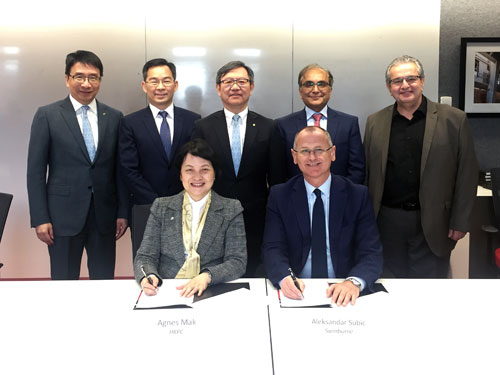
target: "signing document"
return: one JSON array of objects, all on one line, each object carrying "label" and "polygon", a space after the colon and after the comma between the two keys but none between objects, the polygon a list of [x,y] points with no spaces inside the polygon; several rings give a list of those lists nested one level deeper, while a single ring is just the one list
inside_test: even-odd
[{"label": "signing document", "polygon": [[[332,282],[324,279],[304,279],[305,287],[302,300],[291,299],[285,296],[282,292],[278,291],[278,297],[280,300],[280,305],[282,308],[315,307],[337,307],[326,294],[326,290]],[[381,298],[383,301],[388,294],[382,284],[376,283],[375,286],[375,293],[369,294],[362,293],[358,298],[355,305],[369,303],[377,303]],[[348,304],[347,307],[352,305]]]}]

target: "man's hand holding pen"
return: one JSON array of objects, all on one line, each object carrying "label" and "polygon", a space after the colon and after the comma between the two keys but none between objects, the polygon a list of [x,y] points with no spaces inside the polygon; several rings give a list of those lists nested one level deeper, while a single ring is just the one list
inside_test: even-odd
[{"label": "man's hand holding pen", "polygon": [[281,282],[281,290],[286,297],[293,299],[303,299],[303,292],[305,288],[305,284],[301,279],[297,278],[293,280],[292,276],[288,276]]}]

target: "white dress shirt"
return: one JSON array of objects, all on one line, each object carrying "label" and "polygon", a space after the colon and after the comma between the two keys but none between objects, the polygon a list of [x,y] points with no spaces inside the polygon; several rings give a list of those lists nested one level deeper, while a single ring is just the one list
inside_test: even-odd
[{"label": "white dress shirt", "polygon": [[[244,140],[246,132],[246,127],[248,112],[248,107],[246,107],[242,112],[238,113],[242,120],[240,128],[239,127],[240,133],[240,140],[241,146],[240,150],[243,155],[243,150]],[[228,130],[229,139],[232,149],[232,134],[233,130],[232,123],[232,119],[235,114],[225,108],[224,107],[224,111]]]},{"label": "white dress shirt", "polygon": [[320,121],[320,127],[325,130],[327,130],[327,122],[328,120],[327,115],[327,111],[328,107],[327,105],[319,112],[317,112],[313,110],[306,106],[305,108],[306,114],[307,126],[314,126],[315,121],[312,115],[318,113],[322,114],[322,117]]},{"label": "white dress shirt", "polygon": [[170,130],[171,144],[173,143],[174,129],[174,107],[173,103],[164,110],[159,109],[150,103],[149,105],[152,113],[155,120],[155,122],[159,135],[160,133],[161,126],[163,119],[163,117],[158,113],[161,111],[166,111],[167,113],[167,122]]}]

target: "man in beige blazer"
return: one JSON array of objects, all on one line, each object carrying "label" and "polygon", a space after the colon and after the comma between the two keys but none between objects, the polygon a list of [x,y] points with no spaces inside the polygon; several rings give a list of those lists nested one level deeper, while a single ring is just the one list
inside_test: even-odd
[{"label": "man in beige blazer", "polygon": [[406,55],[394,59],[386,70],[386,84],[390,94],[397,102],[369,116],[366,125],[364,143],[367,162],[367,182],[374,207],[384,252],[384,277],[433,278],[447,278],[450,255],[457,241],[464,237],[469,227],[469,220],[475,197],[478,178],[478,169],[471,133],[465,113],[453,107],[432,102],[423,95],[425,77],[423,67],[418,59]]}]

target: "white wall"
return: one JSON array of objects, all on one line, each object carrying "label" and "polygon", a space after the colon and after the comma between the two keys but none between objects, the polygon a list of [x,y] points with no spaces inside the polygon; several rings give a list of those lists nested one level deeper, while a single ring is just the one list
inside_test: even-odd
[{"label": "white wall", "polygon": [[[305,64],[316,62],[331,69],[335,79],[331,107],[359,116],[362,130],[367,115],[393,102],[384,84],[384,70],[392,58],[409,53],[421,59],[426,71],[426,95],[433,100],[437,100],[440,2],[436,0],[420,1],[417,6],[413,3],[396,0],[372,1],[272,1],[234,2],[221,0],[206,2],[176,2],[174,6],[167,1],[122,1],[118,7],[112,2],[91,0],[81,4],[51,0],[39,3],[17,1],[1,7],[0,19],[0,191],[14,193],[14,199],[0,248],[0,259],[5,265],[0,276],[4,278],[49,277],[48,253],[45,245],[38,240],[30,227],[26,188],[26,158],[31,121],[37,107],[61,99],[67,95],[64,79],[64,61],[66,54],[78,49],[88,49],[98,54],[104,63],[104,77],[98,99],[121,110],[126,114],[145,106],[146,102],[140,86],[142,66],[146,60],[156,57],[164,57],[175,62],[178,67],[179,90],[176,95],[176,104],[206,115],[222,107],[214,88],[214,76],[219,67],[230,60],[242,59],[255,69],[256,85],[250,105],[252,109],[269,117],[276,118],[303,107],[297,92],[296,75]],[[132,276],[130,240],[127,236],[119,241],[116,276]]]}]

